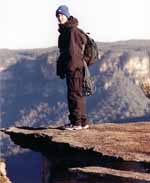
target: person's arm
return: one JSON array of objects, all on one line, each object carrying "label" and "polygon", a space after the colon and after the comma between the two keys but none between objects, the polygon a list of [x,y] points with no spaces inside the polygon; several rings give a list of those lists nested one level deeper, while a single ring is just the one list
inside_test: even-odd
[{"label": "person's arm", "polygon": [[61,57],[61,55],[60,55],[57,60],[56,65],[56,75],[58,76],[62,79],[66,78],[65,77],[64,68],[63,70],[63,65]]},{"label": "person's arm", "polygon": [[58,45],[59,51],[60,53],[58,58],[56,62],[56,75],[60,77],[62,79],[66,78],[65,77],[64,64],[64,57],[62,52],[60,48],[59,49],[60,41],[60,34],[58,40]]}]

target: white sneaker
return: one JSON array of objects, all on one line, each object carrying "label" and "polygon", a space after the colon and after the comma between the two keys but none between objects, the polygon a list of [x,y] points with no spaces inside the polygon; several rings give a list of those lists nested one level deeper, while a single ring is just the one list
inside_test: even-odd
[{"label": "white sneaker", "polygon": [[81,127],[84,129],[88,129],[89,127],[89,125],[86,125]]},{"label": "white sneaker", "polygon": [[74,128],[73,130],[73,126],[70,122],[69,124],[66,124],[64,128],[66,130],[72,130],[73,132]]},{"label": "white sneaker", "polygon": [[78,126],[73,126],[73,129],[76,130],[81,130],[82,128],[82,126],[80,125]]},{"label": "white sneaker", "polygon": [[68,124],[66,125],[65,126],[65,130],[71,130],[69,131],[77,130],[81,130],[82,128],[82,126],[80,125],[76,125]]}]

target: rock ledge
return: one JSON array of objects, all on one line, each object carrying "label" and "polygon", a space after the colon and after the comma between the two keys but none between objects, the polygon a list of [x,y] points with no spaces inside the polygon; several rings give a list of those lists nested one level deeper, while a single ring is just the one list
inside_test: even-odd
[{"label": "rock ledge", "polygon": [[45,150],[43,145],[49,146],[48,151],[51,151],[55,146],[65,147],[66,145],[71,148],[76,149],[84,150],[84,151],[88,150],[102,154],[104,156],[108,156],[113,157],[120,158],[126,161],[150,162],[150,122],[138,122],[140,123],[116,124],[109,123],[101,124],[90,126],[90,129],[84,130],[72,131],[62,130],[61,128],[52,126],[53,127],[37,129],[36,128],[20,127],[13,127],[6,129],[2,129],[3,132],[9,135],[14,142],[22,147],[31,149],[37,151],[41,152]]}]

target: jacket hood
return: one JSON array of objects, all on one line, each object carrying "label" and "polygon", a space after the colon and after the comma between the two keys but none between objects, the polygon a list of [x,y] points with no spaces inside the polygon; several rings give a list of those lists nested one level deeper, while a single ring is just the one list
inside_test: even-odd
[{"label": "jacket hood", "polygon": [[68,20],[65,24],[59,24],[59,30],[57,31],[61,32],[65,30],[66,29],[76,27],[78,26],[78,21],[75,17],[71,16],[70,16]]}]

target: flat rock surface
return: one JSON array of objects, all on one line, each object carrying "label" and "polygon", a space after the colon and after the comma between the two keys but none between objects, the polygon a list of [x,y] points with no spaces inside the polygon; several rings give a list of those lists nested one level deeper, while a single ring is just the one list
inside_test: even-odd
[{"label": "flat rock surface", "polygon": [[[146,162],[150,162],[150,122],[137,122],[139,123],[134,123],[118,124],[108,123],[95,125],[91,125],[89,129],[69,131],[67,130],[63,130],[54,126],[47,128],[35,129],[37,128],[19,127],[13,127],[6,129],[1,130],[9,135],[13,140],[12,136],[17,138],[17,135],[22,135],[24,139],[23,142],[20,137],[18,145],[22,145],[25,141],[26,137],[31,136],[29,137],[37,140],[41,137],[48,145],[49,141],[58,144],[56,145],[63,144],[67,144],[71,147],[85,150],[89,150],[100,153],[103,155],[114,157],[119,157],[125,160],[129,161]],[[30,144],[30,141],[26,142],[26,143]]]}]

